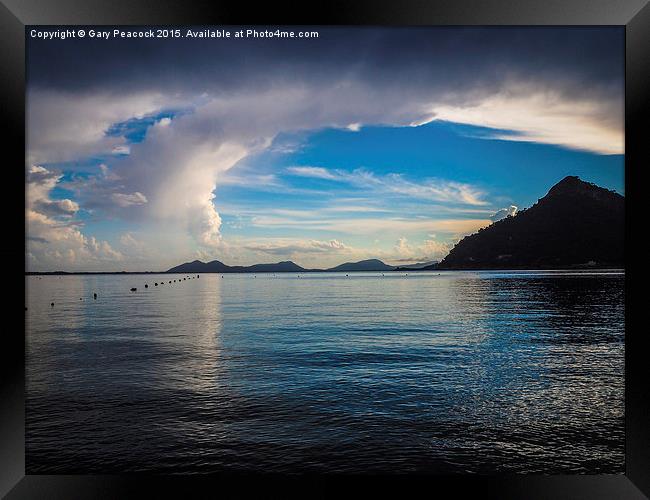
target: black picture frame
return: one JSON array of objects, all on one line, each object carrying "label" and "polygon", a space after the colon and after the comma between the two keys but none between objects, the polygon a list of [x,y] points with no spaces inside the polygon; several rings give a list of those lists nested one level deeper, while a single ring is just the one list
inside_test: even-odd
[{"label": "black picture frame", "polygon": [[[0,248],[4,263],[25,262],[24,223],[19,222],[24,200],[24,179],[17,166],[25,161],[25,25],[198,25],[242,24],[246,25],[331,24],[369,25],[624,25],[626,36],[625,155],[626,225],[626,329],[625,364],[626,474],[618,475],[541,476],[537,475],[392,477],[347,477],[343,485],[363,486],[364,490],[404,495],[408,488],[424,487],[424,493],[439,493],[443,487],[454,487],[454,496],[475,495],[490,498],[553,498],[628,499],[650,497],[650,387],[650,364],[645,360],[644,341],[645,331],[634,318],[641,315],[636,302],[644,299],[630,292],[643,278],[631,252],[634,246],[630,214],[636,212],[643,188],[639,178],[649,161],[642,125],[650,102],[650,7],[647,0],[458,0],[431,3],[423,0],[378,1],[319,1],[257,4],[231,1],[65,0],[0,0],[0,98],[6,148],[5,186],[18,198],[10,204],[11,234]],[[12,498],[112,498],[137,495],[148,496],[196,494],[198,486],[213,495],[225,492],[224,485],[237,486],[241,495],[263,486],[265,497],[296,486],[296,478],[263,476],[251,481],[237,475],[213,477],[125,476],[53,476],[25,475],[24,365],[25,357],[24,318],[22,331],[19,323],[3,331],[0,385],[0,494]],[[341,484],[339,477],[297,477],[306,495],[325,496]],[[16,318],[21,307],[19,293],[7,293],[3,302],[10,318]],[[25,287],[24,275],[18,264],[7,268],[14,271]]]}]

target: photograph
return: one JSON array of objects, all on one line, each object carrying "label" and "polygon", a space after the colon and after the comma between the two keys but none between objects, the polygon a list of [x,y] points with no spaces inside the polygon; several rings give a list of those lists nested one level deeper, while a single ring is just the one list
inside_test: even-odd
[{"label": "photograph", "polygon": [[25,31],[25,474],[261,474],[626,475],[626,188],[626,26],[556,26],[26,25]]}]

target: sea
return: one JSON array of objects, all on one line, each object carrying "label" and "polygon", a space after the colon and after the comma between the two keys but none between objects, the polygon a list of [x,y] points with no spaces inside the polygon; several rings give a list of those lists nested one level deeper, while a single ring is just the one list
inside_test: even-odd
[{"label": "sea", "polygon": [[26,471],[31,474],[127,473],[132,472],[198,474],[232,472],[282,473],[483,474],[537,473],[552,474],[624,474],[624,271],[490,271],[222,274],[72,275],[26,276]]}]

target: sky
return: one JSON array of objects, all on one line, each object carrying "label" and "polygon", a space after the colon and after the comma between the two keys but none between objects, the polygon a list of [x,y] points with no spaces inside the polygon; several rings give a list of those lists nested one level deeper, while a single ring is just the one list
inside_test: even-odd
[{"label": "sky", "polygon": [[26,267],[28,271],[157,271],[194,259],[237,265],[290,260],[310,269],[376,257],[392,265],[441,260],[459,239],[537,202],[560,179],[570,174],[624,194],[624,33],[621,27],[517,28],[308,28],[319,33],[317,38],[272,39],[266,38],[64,39],[27,38]]}]

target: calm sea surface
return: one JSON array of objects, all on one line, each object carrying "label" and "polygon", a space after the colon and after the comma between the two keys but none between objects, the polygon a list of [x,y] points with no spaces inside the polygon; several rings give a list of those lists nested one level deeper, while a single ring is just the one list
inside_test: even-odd
[{"label": "calm sea surface", "polygon": [[623,273],[498,272],[397,273],[357,273],[201,275],[199,279],[181,280],[188,275],[27,277],[27,347],[26,460],[28,473],[262,471],[267,472],[624,473],[624,277]]}]

